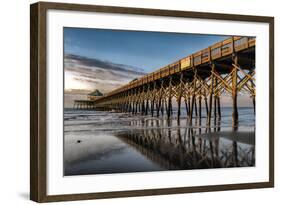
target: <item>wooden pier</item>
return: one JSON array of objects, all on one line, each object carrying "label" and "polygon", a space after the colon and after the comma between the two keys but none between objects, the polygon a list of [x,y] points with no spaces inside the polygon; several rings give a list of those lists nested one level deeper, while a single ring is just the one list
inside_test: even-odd
[{"label": "wooden pier", "polygon": [[93,101],[93,109],[116,110],[123,112],[130,112],[134,114],[150,115],[154,116],[166,115],[168,119],[171,117],[173,108],[172,100],[177,102],[177,118],[179,119],[181,115],[181,103],[184,102],[187,115],[191,123],[194,116],[201,118],[203,106],[207,113],[207,126],[211,126],[211,118],[221,118],[221,111],[220,98],[222,94],[231,96],[233,109],[232,118],[232,123],[234,128],[238,126],[237,94],[245,94],[252,98],[253,106],[255,106],[255,37],[231,37],[193,54],[146,75],[109,93],[98,99]]},{"label": "wooden pier", "polygon": [[76,109],[94,109],[94,101],[92,100],[76,100],[75,99],[73,108]]}]

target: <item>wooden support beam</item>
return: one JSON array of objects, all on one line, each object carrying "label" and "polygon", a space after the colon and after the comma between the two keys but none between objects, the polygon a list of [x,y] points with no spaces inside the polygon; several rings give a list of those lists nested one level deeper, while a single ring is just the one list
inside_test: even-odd
[{"label": "wooden support beam", "polygon": [[169,79],[169,82],[168,93],[169,91],[168,96],[168,108],[167,113],[167,117],[169,120],[172,113],[172,79],[171,75]]},{"label": "wooden support beam", "polygon": [[183,92],[184,83],[183,80],[183,73],[181,73],[179,85],[177,90],[177,94],[178,108],[177,119],[179,123],[181,112],[181,103]]},{"label": "wooden support beam", "polygon": [[[200,94],[199,99],[199,121],[201,122],[202,114],[202,97]],[[201,123],[200,123],[200,124],[201,124]]]},{"label": "wooden support beam", "polygon": [[[214,126],[216,126],[217,118],[217,99],[218,101],[217,92],[216,95],[214,97]],[[214,85],[215,83],[214,87],[216,88],[218,84],[217,78],[214,79]]]},{"label": "wooden support beam", "polygon": [[168,119],[170,119],[172,112],[172,98],[170,95],[168,98],[168,110],[167,115]]},{"label": "wooden support beam", "polygon": [[130,111],[130,107],[131,109],[130,105],[130,101],[128,99],[127,106],[127,111],[129,114]]},{"label": "wooden support beam", "polygon": [[[151,111],[150,109],[151,113],[152,118],[154,115],[154,109],[155,99],[155,95],[151,101]],[[153,94],[154,94],[154,93],[153,92]]]},{"label": "wooden support beam", "polygon": [[256,110],[255,107],[256,107],[255,96],[252,96],[253,107],[254,109],[254,115]]},{"label": "wooden support beam", "polygon": [[188,116],[190,120],[191,107],[191,101],[189,95],[188,98]]},{"label": "wooden support beam", "polygon": [[198,117],[197,103],[196,93],[195,95],[194,106],[195,112],[195,116]]},{"label": "wooden support beam", "polygon": [[157,110],[157,117],[159,117],[160,110],[162,105],[161,104],[162,100],[161,96],[159,96]]},{"label": "wooden support beam", "polygon": [[139,100],[140,101],[138,107],[137,105],[138,109],[137,107],[137,113],[141,113],[139,114],[144,115],[145,111],[145,101],[144,98],[143,100],[141,96]]},{"label": "wooden support beam", "polygon": [[217,123],[216,119],[217,121],[217,96],[214,96],[214,126],[216,126],[216,121]]},{"label": "wooden support beam", "polygon": [[220,95],[219,97],[218,95],[217,100],[218,113],[219,121],[221,118],[221,108],[220,99]]},{"label": "wooden support beam", "polygon": [[196,102],[196,80],[197,82],[196,78],[197,74],[197,70],[195,69],[194,70],[193,88],[192,97],[191,107],[189,115],[189,123],[192,124],[193,112],[193,110],[196,105],[195,106]]},{"label": "wooden support beam", "polygon": [[141,113],[141,109],[142,103],[141,105],[141,100],[139,98],[139,113]]},{"label": "wooden support beam", "polygon": [[136,113],[135,112],[135,102],[133,100],[132,105],[132,114]]},{"label": "wooden support beam", "polygon": [[162,118],[164,115],[164,100],[162,99],[161,107],[160,107]]},{"label": "wooden support beam", "polygon": [[148,115],[149,105],[149,100],[147,98],[145,108],[145,115]]},{"label": "wooden support beam", "polygon": [[187,101],[186,97],[184,101],[185,103],[185,105],[187,117],[189,116],[189,110],[187,102]]},{"label": "wooden support beam", "polygon": [[193,95],[191,101],[191,106],[189,116],[189,121],[191,125],[192,122],[193,114],[194,104],[195,98]]},{"label": "wooden support beam", "polygon": [[208,104],[206,95],[204,95],[205,106],[206,116],[207,118],[208,114]]},{"label": "wooden support beam", "polygon": [[178,103],[178,107],[177,120],[179,121],[180,120],[181,110],[181,96],[179,96],[178,100],[177,98]]},{"label": "wooden support beam", "polygon": [[211,64],[211,82],[210,87],[209,100],[209,104],[208,108],[209,106],[208,117],[207,126],[209,126],[210,128],[211,124],[212,107],[213,93],[213,89],[214,79],[214,75],[215,65],[213,64]]},{"label": "wooden support beam", "polygon": [[[235,66],[233,66],[232,79],[232,99],[233,105],[232,122],[232,126],[235,128],[239,127],[238,126],[238,115],[237,98],[237,67]],[[236,55],[233,56],[234,64],[237,65],[238,65],[238,56]]]},{"label": "wooden support beam", "polygon": [[167,99],[164,100],[165,104],[165,107],[166,115],[168,115],[168,110]]}]

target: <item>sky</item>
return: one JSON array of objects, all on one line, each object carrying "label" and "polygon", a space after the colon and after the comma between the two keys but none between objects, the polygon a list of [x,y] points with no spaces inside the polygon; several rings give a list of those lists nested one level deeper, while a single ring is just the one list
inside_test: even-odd
[{"label": "sky", "polygon": [[207,47],[214,43],[215,43],[228,37],[225,36],[211,35],[189,34],[154,32],[110,30],[101,29],[69,28],[64,28],[65,52],[67,54],[74,54],[90,58],[95,58],[116,63],[131,65],[142,69],[146,72],[150,72],[188,55]]},{"label": "sky", "polygon": [[133,31],[81,28],[72,28],[64,27],[64,50],[65,90],[66,102],[72,104],[74,99],[86,99],[86,94],[98,88],[102,93],[106,93],[141,76],[156,70],[191,54],[201,50],[213,44],[229,37],[230,36],[173,33],[161,32]]}]

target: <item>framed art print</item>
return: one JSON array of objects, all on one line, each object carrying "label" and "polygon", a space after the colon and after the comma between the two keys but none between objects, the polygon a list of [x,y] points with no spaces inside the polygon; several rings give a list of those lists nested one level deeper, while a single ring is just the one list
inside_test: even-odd
[{"label": "framed art print", "polygon": [[30,32],[31,48],[30,52],[31,70],[31,149],[30,153],[31,165],[30,169],[31,179],[30,188],[32,201],[43,202],[183,193],[273,187],[274,183],[274,84],[273,80],[274,64],[274,17],[221,14],[164,10],[40,2],[31,5]]}]

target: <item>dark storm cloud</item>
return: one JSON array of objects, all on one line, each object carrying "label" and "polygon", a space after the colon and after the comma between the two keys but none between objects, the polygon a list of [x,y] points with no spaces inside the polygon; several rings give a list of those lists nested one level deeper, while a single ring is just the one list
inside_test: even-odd
[{"label": "dark storm cloud", "polygon": [[107,61],[103,61],[98,59],[93,58],[89,58],[81,56],[70,54],[66,55],[65,58],[66,62],[68,60],[76,61],[81,65],[89,67],[96,67],[108,70],[125,72],[132,74],[141,75],[145,74],[144,73],[142,69],[132,66],[122,64],[118,64]]}]

